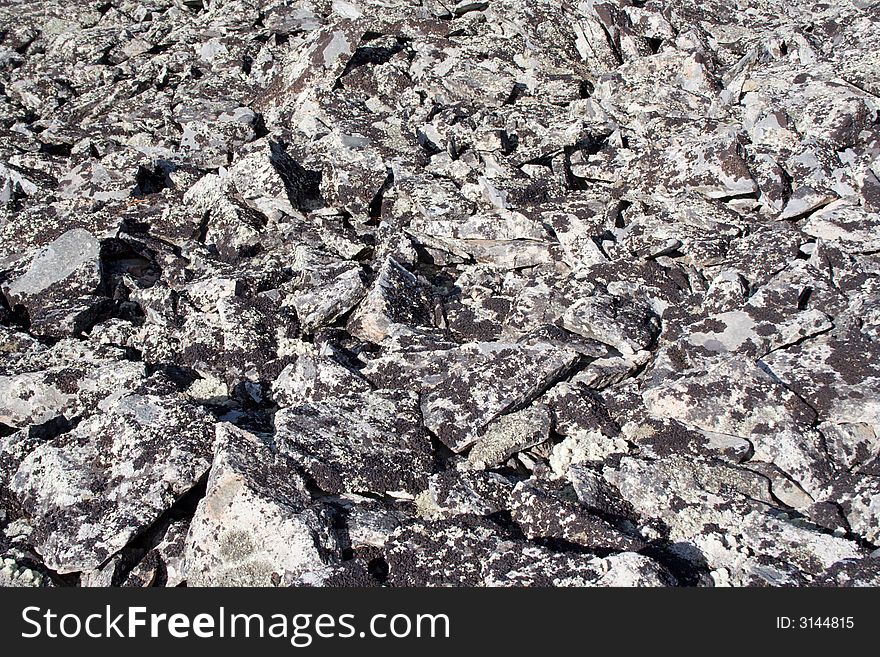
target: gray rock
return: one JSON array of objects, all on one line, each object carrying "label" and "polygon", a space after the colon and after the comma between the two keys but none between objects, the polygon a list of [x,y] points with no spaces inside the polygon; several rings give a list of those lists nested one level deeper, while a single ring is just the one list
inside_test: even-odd
[{"label": "gray rock", "polygon": [[414,495],[423,489],[431,466],[431,451],[430,440],[421,426],[416,395],[378,391],[353,394],[295,405],[279,411],[275,417],[275,437],[279,451],[301,465],[321,489],[328,492],[365,492]]},{"label": "gray rock", "polygon": [[364,369],[364,376],[377,382],[390,382],[401,377],[412,377],[415,388],[421,391],[421,409],[426,427],[433,432],[454,451],[461,452],[478,440],[481,429],[498,416],[527,404],[568,372],[579,358],[571,351],[554,349],[546,345],[527,346],[499,343],[475,343],[444,352],[415,353],[411,359],[408,355],[397,355],[375,360]]},{"label": "gray rock", "polygon": [[391,332],[411,330],[417,327],[433,328],[434,312],[430,288],[389,256],[382,264],[376,279],[366,296],[349,319],[347,329],[355,336],[380,345]]},{"label": "gray rock", "polygon": [[83,421],[71,432],[38,446],[22,461],[8,486],[34,522],[34,542],[46,565],[60,573],[92,570],[125,546],[131,539],[157,519],[162,512],[196,484],[210,466],[210,449],[213,438],[212,423],[207,413],[172,397],[132,394],[119,398],[103,413]]},{"label": "gray rock", "polygon": [[875,585],[880,458],[880,225],[880,37],[873,3],[726,2],[320,1],[189,0],[0,3],[0,535],[7,583],[68,583],[96,586],[215,584],[319,586],[436,585]]},{"label": "gray rock", "polygon": [[661,566],[647,557],[627,552],[606,559],[571,553],[555,553],[539,546],[508,539],[488,522],[464,516],[453,520],[409,523],[401,526],[393,535],[388,545],[389,581],[396,586],[664,586],[675,582]]},{"label": "gray rock", "polygon": [[283,456],[273,455],[269,447],[255,435],[227,424],[218,424],[214,461],[209,474],[207,492],[196,510],[187,535],[183,569],[189,586],[267,586],[290,585],[308,573],[321,572],[333,557],[335,539],[326,526],[321,507],[312,504],[303,479],[292,469]]},{"label": "gray rock", "polygon": [[605,477],[635,509],[644,520],[659,519],[667,526],[674,553],[695,563],[706,562],[716,585],[796,585],[811,582],[840,560],[863,557],[863,551],[855,542],[818,532],[773,513],[766,480],[747,471],[679,458],[650,462],[625,457],[618,467],[606,470]]},{"label": "gray rock", "polygon": [[638,304],[621,298],[605,296],[597,296],[584,299],[572,306],[565,314],[562,319],[563,326],[574,333],[598,340],[613,347],[626,355],[632,355],[650,345],[659,332],[659,323],[656,317],[647,309]]},{"label": "gray rock", "polygon": [[496,467],[518,452],[542,443],[548,439],[551,423],[549,408],[534,405],[524,410],[502,416],[489,425],[484,433],[468,453],[468,463],[474,468],[483,469]]},{"label": "gray rock", "polygon": [[518,484],[511,493],[512,516],[528,538],[559,539],[594,550],[637,551],[645,545],[640,537],[624,533],[597,515],[581,507],[574,501],[566,498],[564,490],[553,484],[528,480]]},{"label": "gray rock", "polygon": [[11,306],[21,305],[26,309],[30,317],[32,329],[35,333],[57,337],[78,334],[91,326],[103,306],[107,306],[107,300],[92,295],[97,293],[102,282],[99,242],[94,236],[82,229],[73,229],[60,236],[35,255],[24,272],[2,288]]}]

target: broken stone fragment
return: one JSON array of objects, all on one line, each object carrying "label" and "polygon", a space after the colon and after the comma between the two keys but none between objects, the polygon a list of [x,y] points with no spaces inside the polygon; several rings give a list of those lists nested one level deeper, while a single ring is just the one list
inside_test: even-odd
[{"label": "broken stone fragment", "polygon": [[[60,418],[72,419],[93,413],[112,399],[135,387],[145,377],[145,370],[142,364],[109,358],[94,357],[98,354],[85,352],[77,364],[45,367],[46,363],[22,364],[22,368],[44,366],[40,371],[26,371],[10,376],[0,374],[0,422],[15,427],[30,425],[35,427]],[[64,353],[63,345],[59,344],[52,350],[58,353]]]},{"label": "broken stone fragment", "polygon": [[511,511],[513,519],[522,529],[528,538],[559,539],[594,550],[637,551],[645,545],[639,537],[625,534],[600,517],[582,507],[576,502],[565,498],[564,490],[556,490],[557,484],[527,480],[518,484],[511,493]]},{"label": "broken stone fragment", "polygon": [[324,275],[309,274],[302,288],[293,294],[290,304],[296,311],[303,329],[307,332],[311,332],[318,328],[331,322],[350,311],[363,297],[365,290],[360,267],[340,265]]},{"label": "broken stone fragment", "polygon": [[551,421],[549,409],[538,405],[533,405],[521,411],[502,416],[489,425],[486,430],[468,454],[468,462],[474,469],[484,469],[497,467],[515,454],[545,441],[549,436]]},{"label": "broken stone fragment", "polygon": [[107,305],[108,300],[94,295],[98,293],[102,280],[100,256],[100,243],[93,235],[82,229],[73,229],[63,234],[33,256],[27,268],[22,274],[3,286],[4,293],[11,306],[21,305],[27,310],[34,333],[55,337],[77,334],[90,327],[100,313],[101,307]]},{"label": "broken stone fragment", "polygon": [[370,391],[371,387],[367,380],[341,363],[331,355],[305,353],[298,356],[295,363],[286,366],[275,380],[272,387],[274,399],[280,406],[293,406],[304,402],[319,401]]},{"label": "broken stone fragment", "polygon": [[462,452],[479,439],[480,431],[495,418],[531,401],[569,372],[579,359],[577,353],[543,344],[530,346],[500,343],[473,343],[445,351],[406,354],[400,353],[371,361],[362,372],[365,377],[382,385],[397,385],[408,380],[421,394],[421,410],[425,426],[456,452]]},{"label": "broken stone fragment", "polygon": [[878,347],[876,343],[857,334],[837,336],[827,333],[812,339],[768,354],[761,361],[773,375],[813,408],[821,421],[829,421],[838,424],[866,424],[876,427],[880,424],[880,402],[877,385],[880,380],[880,367],[877,360]]},{"label": "broken stone fragment", "polygon": [[618,466],[605,470],[605,477],[645,520],[652,518],[659,519],[668,527],[669,539],[678,545],[674,552],[686,560],[707,563],[716,584],[725,586],[770,585],[801,585],[811,582],[840,560],[862,557],[863,551],[855,542],[817,532],[773,513],[765,479],[759,475],[727,466],[679,458],[651,462],[625,457]]},{"label": "broken stone fragment", "polygon": [[402,494],[412,496],[424,489],[431,464],[431,444],[421,425],[417,395],[396,392],[379,391],[356,393],[296,405],[280,410],[275,417],[275,438],[280,452],[302,466],[322,490],[332,493],[345,492],[370,492],[378,494]]},{"label": "broken stone fragment", "polygon": [[353,550],[366,547],[383,548],[389,537],[399,525],[405,515],[390,509],[374,509],[357,506],[348,514],[347,521],[348,536]]},{"label": "broken stone fragment", "polygon": [[595,339],[611,346],[623,353],[630,356],[652,344],[660,329],[659,320],[651,311],[640,304],[622,298],[603,295],[583,299],[572,305],[562,318],[563,327],[579,335]]},{"label": "broken stone fragment", "polygon": [[816,417],[815,411],[761,368],[747,361],[733,358],[725,361],[708,371],[696,372],[648,389],[642,394],[648,411],[655,416],[676,419],[688,425],[715,432],[745,437],[750,437],[760,426],[771,430],[781,426],[799,425],[808,426]]},{"label": "broken stone fragment", "polygon": [[674,584],[674,580],[663,567],[647,557],[627,552],[604,559],[577,553],[556,553],[540,546],[507,538],[490,522],[472,517],[462,516],[451,520],[405,523],[393,534],[386,548],[390,583],[396,586],[662,586]]},{"label": "broken stone fragment", "polygon": [[435,519],[461,515],[488,516],[502,511],[509,507],[509,496],[514,484],[502,475],[493,472],[460,468],[447,470],[431,476],[426,490],[417,497],[416,502],[419,515],[427,519]]},{"label": "broken stone fragment", "polygon": [[349,320],[347,327],[351,334],[379,345],[392,331],[420,328],[433,328],[434,312],[430,288],[389,256],[383,263],[372,286]]},{"label": "broken stone fragment", "polygon": [[9,486],[34,524],[34,544],[47,566],[60,573],[94,570],[153,522],[182,495],[192,488],[210,467],[210,451],[213,438],[213,423],[207,413],[176,398],[129,394],[114,401],[105,412],[82,421],[74,430],[37,447],[21,462]]},{"label": "broken stone fragment", "polygon": [[880,212],[871,212],[841,200],[827,205],[810,215],[803,229],[805,233],[827,241],[844,243],[852,253],[880,251]]},{"label": "broken stone fragment", "polygon": [[320,572],[334,559],[335,539],[326,524],[325,512],[317,505],[312,504],[303,479],[283,456],[273,454],[269,446],[257,436],[231,425],[221,423],[217,425],[214,459],[208,479],[206,495],[199,503],[187,534],[183,569],[189,586],[267,586],[290,585],[309,573]]}]

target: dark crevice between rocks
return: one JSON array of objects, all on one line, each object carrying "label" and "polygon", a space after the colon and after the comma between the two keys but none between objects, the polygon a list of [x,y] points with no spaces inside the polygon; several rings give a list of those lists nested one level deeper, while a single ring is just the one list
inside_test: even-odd
[{"label": "dark crevice between rocks", "polygon": [[632,202],[625,199],[619,199],[609,210],[609,219],[613,219],[614,226],[618,229],[626,228],[626,222],[625,213],[632,206]]},{"label": "dark crevice between rocks", "polygon": [[40,143],[40,152],[53,157],[66,158],[70,157],[73,145],[64,143]]},{"label": "dark crevice between rocks", "polygon": [[608,548],[603,548],[596,546],[587,546],[569,541],[565,539],[556,537],[536,537],[531,540],[532,543],[556,553],[567,554],[576,554],[593,556],[604,558],[617,554],[621,551]]},{"label": "dark crevice between rocks", "polygon": [[150,287],[158,281],[162,273],[161,269],[150,249],[140,242],[133,239],[124,239],[113,238],[101,241],[100,254],[103,293],[112,298],[119,300],[127,300],[127,291],[122,280],[122,276],[128,276],[136,280],[141,287]]},{"label": "dark crevice between rocks", "polygon": [[499,529],[506,539],[516,541],[527,542],[528,539],[518,524],[513,518],[510,510],[502,510],[489,514],[484,517]]},{"label": "dark crevice between rocks", "polygon": [[386,584],[388,580],[390,572],[389,565],[382,554],[367,561],[367,569],[369,574],[381,584]]},{"label": "dark crevice between rocks", "polygon": [[335,89],[345,88],[344,78],[354,70],[363,66],[379,66],[388,62],[397,54],[404,50],[406,44],[405,40],[397,38],[390,44],[392,38],[377,34],[371,39],[372,34],[368,33],[364,35],[364,41],[375,41],[385,38],[389,41],[389,45],[366,45],[358,47],[347,63],[343,71],[334,84]]},{"label": "dark crevice between rocks", "polygon": [[394,182],[393,170],[390,167],[386,169],[387,173],[385,179],[368,206],[368,212],[370,220],[366,225],[377,225],[381,219],[382,215],[382,210],[385,193],[393,186]]},{"label": "dark crevice between rocks", "polygon": [[444,443],[440,439],[436,434],[431,431],[421,423],[426,434],[430,439],[432,447],[433,462],[432,471],[434,474],[446,471],[450,467],[448,463],[458,455]]},{"label": "dark crevice between rocks", "polygon": [[649,48],[654,55],[659,52],[664,42],[664,38],[650,37],[644,37],[647,43]]},{"label": "dark crevice between rocks", "polygon": [[797,304],[797,309],[800,311],[806,310],[813,292],[813,288],[808,286],[803,289],[800,293],[798,297]]},{"label": "dark crevice between rocks", "polygon": [[[711,575],[711,570],[704,556],[697,547],[689,544],[672,544],[667,541],[651,544],[639,551],[643,555],[653,559],[662,565],[675,579],[679,586],[693,587],[695,586],[710,587],[715,585]],[[681,555],[682,549],[687,551],[686,557]]]},{"label": "dark crevice between rocks", "polygon": [[527,95],[528,91],[527,85],[520,83],[515,83],[509,95],[502,104],[506,106],[516,104],[519,99]]},{"label": "dark crevice between rocks", "polygon": [[749,200],[760,201],[760,190],[757,191],[713,197],[713,200],[722,203],[728,203],[745,200]]},{"label": "dark crevice between rocks", "polygon": [[136,175],[136,184],[131,193],[131,197],[138,199],[161,192],[164,189],[174,187],[169,175],[174,169],[174,165],[168,162],[161,161],[150,167],[139,165]]},{"label": "dark crevice between rocks", "polygon": [[591,81],[587,80],[582,80],[579,84],[579,98],[584,99],[590,98],[594,94],[595,90],[595,86]]},{"label": "dark crevice between rocks", "polygon": [[233,387],[233,395],[215,399],[200,404],[220,422],[227,422],[237,427],[256,434],[274,435],[274,417],[279,407],[264,393],[262,402],[258,402],[249,394],[244,386],[244,381]]},{"label": "dark crevice between rocks", "polygon": [[252,124],[254,135],[256,140],[262,139],[270,134],[265,122],[265,118],[263,114],[259,112],[255,112],[255,117]]},{"label": "dark crevice between rocks", "polygon": [[14,327],[26,333],[30,333],[31,326],[29,314],[23,305],[18,304],[10,306],[4,296],[0,293],[0,324],[5,326]]},{"label": "dark crevice between rocks", "polygon": [[74,429],[80,422],[82,418],[78,416],[68,419],[64,415],[60,415],[40,424],[28,426],[28,436],[43,441],[50,441]]},{"label": "dark crevice between rocks", "polygon": [[287,145],[279,141],[271,141],[270,146],[270,162],[283,181],[288,198],[293,207],[302,211],[311,211],[323,208],[325,204],[320,189],[323,175],[321,171],[306,169],[287,152]]}]

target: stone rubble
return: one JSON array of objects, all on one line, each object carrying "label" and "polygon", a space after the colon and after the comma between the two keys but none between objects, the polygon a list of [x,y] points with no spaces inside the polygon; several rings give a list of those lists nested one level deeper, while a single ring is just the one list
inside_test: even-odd
[{"label": "stone rubble", "polygon": [[880,2],[633,0],[440,2],[436,0],[43,0],[0,7],[0,586],[878,586],[880,572]]}]

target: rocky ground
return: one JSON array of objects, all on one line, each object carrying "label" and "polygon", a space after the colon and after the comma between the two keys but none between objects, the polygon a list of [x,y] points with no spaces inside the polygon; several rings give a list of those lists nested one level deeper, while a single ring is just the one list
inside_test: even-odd
[{"label": "rocky ground", "polygon": [[880,585],[880,3],[870,0],[582,0],[336,0],[3,0],[0,14],[0,581],[13,586],[409,585]]}]

